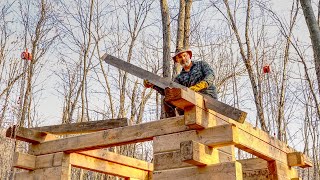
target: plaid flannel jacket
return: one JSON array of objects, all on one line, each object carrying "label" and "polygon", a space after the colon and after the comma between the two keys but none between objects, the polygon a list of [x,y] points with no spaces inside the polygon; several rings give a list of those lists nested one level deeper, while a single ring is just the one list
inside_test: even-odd
[{"label": "plaid flannel jacket", "polygon": [[[202,81],[206,81],[209,87],[198,92],[205,95],[208,95],[213,98],[217,99],[216,88],[213,83],[215,77],[213,69],[209,66],[209,64],[204,61],[192,61],[192,66],[189,72],[186,72],[183,68],[182,70],[178,76],[174,79],[174,82],[176,82],[184,86],[189,87],[193,86],[198,83]],[[164,91],[161,88],[154,86],[154,89],[157,90],[160,94],[164,95]]]}]

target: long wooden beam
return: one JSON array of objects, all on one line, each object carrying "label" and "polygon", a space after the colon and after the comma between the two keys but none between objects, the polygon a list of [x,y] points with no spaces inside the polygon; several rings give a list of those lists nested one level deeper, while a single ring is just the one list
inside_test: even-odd
[{"label": "long wooden beam", "polygon": [[[61,166],[62,164],[64,153],[62,152],[50,154],[36,156],[24,153],[16,152],[15,151],[14,157],[13,166],[17,168],[29,170],[31,170]],[[104,150],[90,150],[92,151],[87,151],[79,152],[78,154],[102,160],[108,162],[110,162],[125,166],[126,166],[145,171],[153,171],[153,164],[148,162],[129,157]]]},{"label": "long wooden beam", "polygon": [[[170,88],[179,88],[184,92],[194,92],[186,87],[174,82],[169,79],[158,76],[137,66],[134,65],[106,53],[100,58],[102,59],[107,63],[118,68],[138,77],[144,79],[146,79],[152,83],[163,89]],[[207,97],[203,100],[205,100],[206,107],[233,119],[239,122],[243,122],[245,120],[247,113],[212,98]]]},{"label": "long wooden beam", "polygon": [[127,156],[121,155],[111,152],[104,150],[89,150],[91,151],[86,151],[78,152],[78,154],[80,154],[96,158],[111,162],[126,166],[131,167],[138,169],[140,169],[146,171],[153,171],[154,168],[152,163],[151,163],[133,158]]},{"label": "long wooden beam", "polygon": [[104,130],[116,128],[126,126],[128,125],[127,118],[121,118],[117,119],[113,119],[105,120],[94,121],[75,123],[66,124],[47,126],[31,128],[33,130],[41,131],[44,132],[48,132],[52,134],[58,134],[60,135],[65,134],[69,134],[86,133]]},{"label": "long wooden beam", "polygon": [[149,178],[149,172],[131,167],[122,165],[115,163],[106,161],[89,156],[84,155],[80,154],[72,153],[70,155],[70,163],[72,166],[80,168],[94,171],[107,174],[123,177],[128,178],[133,178],[143,180],[148,180]]},{"label": "long wooden beam", "polygon": [[40,144],[30,146],[30,153],[35,155],[48,154],[56,152],[75,152],[98,149],[106,147],[109,147],[127,144],[152,140],[153,137],[156,136],[174,133],[185,131],[191,129],[184,124],[184,119],[183,115],[178,117],[164,119],[157,121],[150,122],[137,125],[118,128],[95,132],[93,133],[60,139],[52,141],[48,141]]},{"label": "long wooden beam", "polygon": [[115,67],[125,71],[140,78],[145,79],[163,89],[167,88],[168,87],[176,87],[181,88],[187,90],[188,88],[172,81],[169,79],[158,76],[155,74],[127,62],[114,56],[113,56],[106,53],[100,58],[102,59],[107,63]]},{"label": "long wooden beam", "polygon": [[32,155],[31,155],[24,153],[15,152],[14,154],[13,161],[13,167],[23,169],[30,170],[34,170],[36,167],[36,156]]}]

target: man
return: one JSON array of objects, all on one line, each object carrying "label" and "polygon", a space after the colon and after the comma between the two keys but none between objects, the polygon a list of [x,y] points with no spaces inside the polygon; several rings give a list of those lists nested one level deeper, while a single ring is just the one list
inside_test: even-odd
[{"label": "man", "polygon": [[[204,96],[208,96],[212,98],[217,99],[216,88],[213,83],[215,77],[213,69],[206,62],[202,61],[191,61],[192,55],[192,50],[181,50],[172,57],[175,63],[179,63],[183,68],[181,72],[177,76],[174,81],[184,86],[188,87],[192,90],[200,93],[204,95]],[[167,117],[175,117],[175,107],[172,105],[164,102],[164,109]],[[146,80],[144,80],[144,86],[147,88],[152,88],[156,90],[161,94],[164,95],[164,90],[154,85]],[[184,111],[178,110],[179,114],[182,115]]]}]

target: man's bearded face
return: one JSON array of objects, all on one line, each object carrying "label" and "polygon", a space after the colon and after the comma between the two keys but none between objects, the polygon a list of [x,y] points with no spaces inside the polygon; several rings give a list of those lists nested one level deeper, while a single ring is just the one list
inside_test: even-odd
[{"label": "man's bearded face", "polygon": [[183,53],[177,55],[175,61],[176,59],[176,62],[180,64],[182,67],[186,67],[190,66],[191,62],[190,56],[187,52],[183,52]]}]

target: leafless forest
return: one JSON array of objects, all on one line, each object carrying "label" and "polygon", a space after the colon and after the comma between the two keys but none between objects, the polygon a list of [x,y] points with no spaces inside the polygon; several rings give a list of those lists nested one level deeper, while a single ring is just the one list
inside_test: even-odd
[{"label": "leafless forest", "polygon": [[[180,67],[174,66],[170,57],[179,48],[189,48],[193,50],[193,60],[204,60],[214,68],[216,74],[215,83],[217,87],[219,100],[249,113],[247,121],[267,132],[274,137],[286,142],[292,147],[310,156],[314,163],[313,167],[300,172],[302,179],[320,179],[320,102],[320,0],[310,0],[232,0],[183,0],[177,1],[159,0],[37,0],[0,0],[0,133],[0,179],[5,179],[11,170],[12,156],[15,150],[26,151],[26,145],[18,143],[15,148],[15,142],[4,137],[5,128],[15,124],[26,127],[127,117],[130,125],[161,119],[161,96],[153,90],[144,88],[142,80],[106,64],[100,58],[106,52],[161,76],[171,78],[179,72]],[[149,161],[152,160],[152,142],[119,147],[110,150],[129,156]],[[74,179],[108,179],[108,176],[74,168]],[[27,49],[32,55],[32,60],[24,60],[19,55]],[[268,74],[262,70],[267,65],[272,69]],[[238,159],[247,155],[239,151]]]}]

